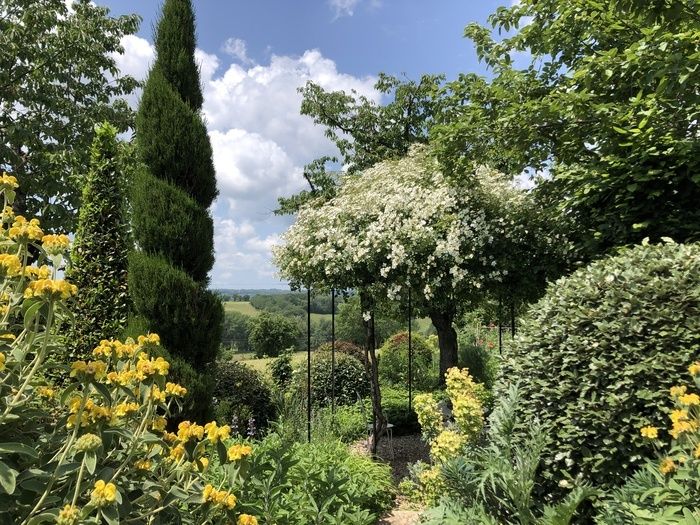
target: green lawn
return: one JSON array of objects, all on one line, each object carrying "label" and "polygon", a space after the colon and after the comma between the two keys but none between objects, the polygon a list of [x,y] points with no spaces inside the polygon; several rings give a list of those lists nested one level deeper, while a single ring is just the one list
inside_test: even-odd
[{"label": "green lawn", "polygon": [[250,316],[258,316],[261,312],[258,310],[247,301],[228,301],[224,303],[224,308],[226,312],[238,312]]},{"label": "green lawn", "polygon": [[[233,360],[240,362],[261,373],[268,374],[268,364],[273,361],[274,358],[255,358],[255,354],[251,352],[249,353],[243,353],[235,354]],[[297,351],[292,356],[292,365],[295,367],[303,363],[306,358],[306,351]]]}]

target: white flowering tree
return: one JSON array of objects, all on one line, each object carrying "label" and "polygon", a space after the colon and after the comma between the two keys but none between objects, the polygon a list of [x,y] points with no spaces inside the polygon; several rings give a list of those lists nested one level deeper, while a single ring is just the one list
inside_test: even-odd
[{"label": "white flowering tree", "polygon": [[[296,221],[283,236],[283,244],[275,250],[275,258],[283,276],[296,285],[359,289],[366,321],[371,330],[371,304],[380,294],[390,299],[401,299],[410,288],[419,310],[430,317],[438,332],[441,378],[450,366],[457,366],[457,338],[452,324],[461,307],[482,300],[488,293],[501,293],[507,283],[510,288],[520,283],[509,281],[509,273],[523,278],[532,262],[531,253],[541,253],[543,241],[547,246],[552,244],[547,236],[539,234],[540,224],[531,220],[537,215],[528,194],[514,186],[504,175],[486,168],[476,168],[466,185],[452,186],[442,174],[436,161],[425,146],[414,146],[405,158],[380,163],[360,174],[346,176],[335,197],[322,204],[311,202],[301,208]],[[373,338],[368,330],[368,345],[373,351]]]}]

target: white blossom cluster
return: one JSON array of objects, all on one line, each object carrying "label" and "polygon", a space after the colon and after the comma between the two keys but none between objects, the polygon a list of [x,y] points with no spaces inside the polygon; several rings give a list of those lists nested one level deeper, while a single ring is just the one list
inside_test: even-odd
[{"label": "white blossom cluster", "polygon": [[485,285],[502,279],[509,271],[503,263],[502,249],[522,233],[522,223],[514,219],[527,203],[527,195],[512,185],[502,174],[486,168],[476,169],[468,185],[454,186],[443,176],[436,161],[425,146],[414,146],[405,158],[380,163],[360,174],[346,177],[335,197],[321,205],[310,203],[300,210],[296,221],[283,236],[283,244],[275,248],[274,255],[282,277],[296,284],[322,287],[349,288],[373,285],[382,288],[390,299],[396,298],[407,285],[421,292],[427,301],[438,299],[446,300],[466,294],[476,294]]}]

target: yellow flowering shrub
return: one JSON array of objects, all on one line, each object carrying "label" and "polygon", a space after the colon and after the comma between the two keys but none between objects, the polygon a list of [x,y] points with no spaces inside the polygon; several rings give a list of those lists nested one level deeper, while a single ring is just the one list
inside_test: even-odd
[{"label": "yellow flowering shrub", "polygon": [[427,503],[435,503],[440,493],[440,488],[444,483],[440,476],[440,464],[461,455],[467,445],[475,442],[483,429],[484,421],[482,400],[484,399],[485,391],[482,385],[475,383],[466,368],[462,369],[454,367],[446,371],[446,391],[452,405],[452,420],[445,422],[435,397],[431,394],[421,394],[416,396],[414,404],[424,441],[429,444],[432,468],[426,469],[418,465],[414,484],[418,486],[412,491],[413,495],[419,495],[421,500]]},{"label": "yellow flowering shrub", "polygon": [[[4,201],[0,234],[0,522],[17,524],[148,523],[256,523],[255,516],[237,513],[237,496],[230,489],[236,480],[232,475],[213,486],[205,477],[210,457],[215,454],[219,463],[236,475],[253,449],[230,441],[230,429],[212,422],[203,426],[183,420],[174,434],[167,431],[169,415],[177,408],[187,389],[167,380],[170,364],[158,354],[159,338],[155,333],[123,341],[103,339],[89,358],[71,363],[68,370],[52,369],[50,354],[62,349],[61,320],[70,314],[70,301],[77,291],[74,285],[59,276],[57,269],[65,265],[69,241],[65,235],[44,235],[39,221],[10,214],[16,183],[15,178],[4,173],[0,179],[0,193]],[[52,385],[45,377],[56,377],[66,374],[60,384]],[[29,265],[29,250],[38,255],[36,263]]]}]

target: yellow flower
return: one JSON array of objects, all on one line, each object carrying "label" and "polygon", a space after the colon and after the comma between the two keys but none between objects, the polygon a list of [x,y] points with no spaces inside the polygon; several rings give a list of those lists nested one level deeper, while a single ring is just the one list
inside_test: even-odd
[{"label": "yellow flower", "polygon": [[700,375],[700,361],[695,361],[697,362],[692,363],[688,368],[689,373],[693,376]]},{"label": "yellow flower", "polygon": [[166,399],[166,392],[161,390],[160,389],[157,385],[153,385],[151,389],[151,399],[154,399],[153,400],[161,403],[165,403]]},{"label": "yellow flower", "polygon": [[677,398],[685,394],[687,390],[687,388],[684,384],[680,386],[674,386],[670,388],[670,394],[672,398]]},{"label": "yellow flower", "polygon": [[87,362],[81,361],[74,362],[71,366],[71,370],[70,377],[82,376],[91,377],[97,380],[103,379],[106,375],[107,364],[100,360],[96,361],[91,361]]},{"label": "yellow flower", "polygon": [[671,421],[674,423],[687,420],[688,418],[688,414],[687,410],[681,409],[676,409],[671,412],[670,417]]},{"label": "yellow flower", "polygon": [[160,416],[153,418],[152,425],[152,429],[161,432],[166,428],[167,422],[166,418]]},{"label": "yellow flower", "polygon": [[16,177],[10,175],[5,172],[3,172],[0,178],[0,190],[2,191],[9,190],[13,190],[19,187]]},{"label": "yellow flower", "polygon": [[25,298],[39,297],[52,300],[67,299],[77,294],[77,287],[64,280],[40,279],[35,281],[30,282],[25,290],[24,295]]},{"label": "yellow flower", "polygon": [[674,422],[672,428],[669,433],[675,440],[683,433],[687,433],[695,431],[698,427],[698,423],[695,421],[683,420],[679,420],[681,421]]},{"label": "yellow flower", "polygon": [[183,421],[178,425],[178,429],[177,436],[180,441],[185,442],[189,441],[190,439],[194,439],[201,440],[204,435],[204,427],[194,424],[189,421]]},{"label": "yellow flower", "polygon": [[5,369],[6,357],[4,353],[0,352],[0,371],[2,371]]},{"label": "yellow flower", "polygon": [[178,439],[177,435],[174,433],[169,432],[165,432],[163,436],[163,438],[166,442],[173,443]]},{"label": "yellow flower", "polygon": [[135,465],[136,469],[141,470],[150,470],[152,465],[152,461],[148,459],[140,459],[135,462]]},{"label": "yellow flower", "polygon": [[199,470],[203,472],[204,471],[208,468],[209,464],[209,460],[208,458],[203,456],[203,457],[198,458],[198,460],[201,465],[202,466],[198,466]]},{"label": "yellow flower", "polygon": [[9,236],[19,242],[26,242],[29,240],[41,240],[44,234],[40,227],[39,219],[34,218],[29,221],[23,216],[19,215],[15,217],[15,221],[9,229]]},{"label": "yellow flower", "polygon": [[204,428],[207,433],[209,439],[212,443],[216,443],[220,440],[226,439],[230,437],[230,433],[231,431],[230,426],[226,425],[218,427],[216,422],[215,421],[205,424]]},{"label": "yellow flower", "polygon": [[441,432],[433,442],[431,448],[431,453],[437,461],[443,462],[455,457],[462,451],[466,443],[466,437],[457,432],[449,429]]},{"label": "yellow flower", "polygon": [[170,395],[177,397],[182,397],[187,394],[187,389],[176,383],[168,382],[165,387],[165,392]]},{"label": "yellow flower", "polygon": [[240,514],[237,520],[237,525],[258,525],[258,522],[256,517],[248,514]]},{"label": "yellow flower", "polygon": [[86,433],[79,438],[76,442],[75,447],[76,451],[80,452],[84,452],[95,451],[102,445],[102,441],[100,437],[94,434],[90,433]]},{"label": "yellow flower", "polygon": [[48,399],[52,399],[55,395],[55,389],[52,388],[47,386],[42,386],[37,389],[38,396],[44,397]]},{"label": "yellow flower", "polygon": [[0,277],[16,277],[22,274],[22,263],[17,255],[11,254],[0,254]]},{"label": "yellow flower", "polygon": [[169,454],[169,458],[173,460],[178,461],[184,456],[185,452],[185,451],[184,447],[180,444],[179,444],[172,448],[171,449]]},{"label": "yellow flower", "polygon": [[646,426],[641,428],[641,433],[642,437],[649,439],[657,439],[658,437],[658,428],[656,427],[650,426]]},{"label": "yellow flower", "polygon": [[237,501],[234,495],[229,492],[215,490],[211,484],[207,484],[203,490],[203,503],[211,502],[215,504],[224,506],[229,509],[231,509],[235,507]]},{"label": "yellow flower", "polygon": [[236,461],[241,459],[251,454],[253,448],[247,445],[236,444],[228,448],[227,454],[229,461]]},{"label": "yellow flower", "polygon": [[23,276],[29,279],[33,279],[42,280],[49,279],[51,275],[51,268],[46,265],[42,265],[41,267],[27,266],[24,269]]},{"label": "yellow flower", "polygon": [[157,357],[155,360],[147,358],[147,354],[139,354],[139,360],[136,366],[137,371],[140,372],[146,376],[150,376],[156,374],[163,375],[163,376],[167,375],[170,365],[166,360],[161,357]]},{"label": "yellow flower", "polygon": [[700,405],[700,395],[693,393],[689,394],[686,394],[679,397],[679,401],[682,405],[691,406],[696,405]]},{"label": "yellow flower", "polygon": [[68,248],[70,244],[69,236],[61,234],[50,234],[42,236],[42,246],[49,255],[58,255],[64,253]]},{"label": "yellow flower", "polygon": [[94,489],[91,494],[91,503],[98,507],[106,506],[116,500],[117,490],[116,486],[112,483],[106,483],[102,480],[95,481]]},{"label": "yellow flower", "polygon": [[659,469],[662,474],[666,475],[671,473],[675,471],[677,467],[676,463],[670,458],[665,458],[661,463]]},{"label": "yellow flower", "polygon": [[159,335],[155,333],[151,333],[146,336],[142,335],[138,336],[137,340],[138,344],[142,346],[147,345],[160,345],[160,339]]},{"label": "yellow flower", "polygon": [[5,207],[1,212],[1,221],[4,225],[4,223],[9,223],[13,222],[15,216],[14,211],[11,206],[5,206]]},{"label": "yellow flower", "polygon": [[698,444],[695,449],[693,453],[693,454],[696,459],[700,459],[700,444]]},{"label": "yellow flower", "polygon": [[118,417],[124,417],[129,415],[135,412],[139,409],[139,404],[134,402],[123,402],[119,404],[114,408],[114,415]]},{"label": "yellow flower", "polygon": [[56,523],[58,525],[78,525],[79,521],[79,512],[78,508],[67,503],[59,512]]}]

